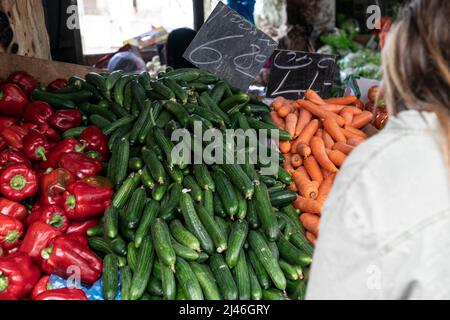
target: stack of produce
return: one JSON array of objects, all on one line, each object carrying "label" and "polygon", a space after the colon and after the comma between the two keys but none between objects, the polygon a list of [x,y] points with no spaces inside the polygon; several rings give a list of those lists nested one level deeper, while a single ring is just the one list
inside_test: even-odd
[{"label": "stack of produce", "polygon": [[285,158],[284,169],[291,173],[294,180],[289,189],[298,193],[299,195],[293,205],[302,212],[300,219],[307,231],[305,236],[315,245],[318,236],[321,211],[337,173],[348,155],[368,137],[361,129],[373,120],[373,112],[363,111],[364,104],[355,96],[324,100],[310,89],[305,95],[305,99],[294,101],[289,101],[281,97],[275,99],[272,105],[274,109],[271,113],[273,121],[282,129],[288,131],[292,137],[291,141],[280,142],[280,149]]},{"label": "stack of produce", "polygon": [[[291,176],[282,167],[274,176],[264,176],[258,173],[263,164],[190,164],[176,163],[171,155],[174,144],[170,139],[174,130],[184,128],[191,132],[198,121],[204,129],[216,128],[224,134],[226,129],[266,129],[279,131],[281,140],[290,140],[291,136],[273,123],[268,106],[251,100],[248,95],[230,88],[227,83],[208,73],[194,69],[182,69],[161,74],[155,81],[148,74],[130,75],[115,72],[107,76],[89,72],[84,79],[69,79],[70,85],[100,96],[102,103],[78,105],[84,115],[108,135],[111,158],[107,167],[107,174],[116,187],[116,192],[100,226],[90,229],[89,245],[104,259],[103,278],[105,299],[113,299],[120,288],[122,300],[153,299],[302,299],[305,291],[308,268],[311,262],[312,247],[305,237],[299,218],[299,212],[290,205],[297,195],[285,188],[292,182]],[[281,161],[283,157],[272,149]],[[192,144],[199,143],[193,138]]]},{"label": "stack of produce", "polygon": [[[54,109],[46,102],[38,100],[33,92],[42,92],[36,89],[38,83],[32,76],[24,72],[16,72],[9,77],[6,83],[1,86],[0,97],[0,299],[69,300],[87,300],[86,295],[79,289],[65,289],[49,290],[47,285],[50,273],[67,279],[73,272],[74,268],[78,268],[81,282],[88,285],[95,282],[101,277],[102,261],[88,248],[86,231],[97,224],[105,209],[110,205],[114,187],[106,178],[98,177],[102,170],[103,162],[107,160],[109,152],[107,147],[108,137],[95,127],[89,127],[81,131],[79,139],[69,137],[68,132],[82,123],[82,115],[78,110]],[[66,80],[56,80],[46,88],[44,94],[55,99],[65,98]]]}]

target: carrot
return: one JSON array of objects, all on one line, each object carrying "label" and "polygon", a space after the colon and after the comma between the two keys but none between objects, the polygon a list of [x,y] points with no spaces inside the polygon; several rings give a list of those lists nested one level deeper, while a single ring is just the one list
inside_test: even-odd
[{"label": "carrot", "polygon": [[322,174],[324,178],[325,179],[326,179],[330,176],[334,174],[334,173],[331,172],[323,168],[321,168]]},{"label": "carrot", "polygon": [[290,141],[280,141],[279,146],[281,153],[286,154],[284,153],[289,153],[291,149],[291,145]]},{"label": "carrot", "polygon": [[324,141],[326,148],[331,149],[334,145],[335,143],[333,139],[330,134],[326,131],[323,132],[323,137],[322,137]]},{"label": "carrot", "polygon": [[279,116],[277,112],[273,111],[272,110],[271,115],[273,121],[280,129],[285,130],[285,128],[286,128],[284,119]]},{"label": "carrot", "polygon": [[323,136],[323,129],[319,128],[314,136],[317,137],[322,138]]},{"label": "carrot", "polygon": [[373,115],[372,113],[368,111],[364,111],[363,113],[354,117],[352,124],[353,127],[359,129],[365,126],[370,123],[373,119]]},{"label": "carrot", "polygon": [[338,172],[338,170],[328,157],[326,153],[325,146],[323,139],[317,137],[313,137],[310,142],[311,146],[312,153],[316,159],[319,164],[325,169],[334,173]]},{"label": "carrot", "polygon": [[313,180],[312,182],[315,186],[318,190],[319,188],[321,183],[318,181]]},{"label": "carrot", "polygon": [[320,217],[314,214],[307,213],[303,213],[300,217],[300,220],[305,228],[307,230],[313,234],[318,234],[319,230],[320,221]]},{"label": "carrot", "polygon": [[311,178],[312,180],[317,181],[321,184],[324,179],[321,169],[314,156],[309,156],[304,162],[304,166],[306,171]]},{"label": "carrot", "polygon": [[309,144],[309,143],[311,139],[317,131],[319,127],[320,123],[319,120],[315,119],[311,121],[310,121],[301,133],[298,138],[299,142],[303,142],[304,143]]},{"label": "carrot", "polygon": [[354,103],[356,108],[362,111],[363,109],[364,111],[364,103],[359,99],[354,102],[356,103]]},{"label": "carrot", "polygon": [[319,107],[327,111],[332,112],[338,114],[345,108],[348,107],[344,105],[332,104],[323,104],[325,105],[320,105]]},{"label": "carrot", "polygon": [[365,139],[363,139],[359,137],[356,136],[352,137],[347,140],[347,144],[353,147],[357,147],[358,146],[365,141],[363,140]]},{"label": "carrot", "polygon": [[362,109],[361,111],[359,108],[351,106],[348,106],[343,109],[342,109],[341,113],[345,112],[349,112],[353,114],[354,115],[358,115],[362,113]]},{"label": "carrot", "polygon": [[283,168],[291,174],[295,171],[291,164],[291,154],[289,153],[285,153],[287,154],[283,154],[285,160],[283,164]]},{"label": "carrot", "polygon": [[278,115],[282,118],[285,118],[293,111],[292,107],[288,104],[286,104],[277,110]]},{"label": "carrot", "polygon": [[277,111],[279,109],[284,106],[287,102],[287,101],[284,97],[280,96],[277,96],[272,103],[273,108]]},{"label": "carrot", "polygon": [[290,133],[291,137],[294,137],[295,135],[296,126],[298,121],[298,117],[296,114],[292,113],[288,115],[287,116],[285,119],[286,124],[285,129],[287,131]]},{"label": "carrot", "polygon": [[318,195],[318,187],[310,180],[308,175],[303,167],[301,167],[296,170],[292,174],[293,179],[296,184],[300,194],[306,198],[316,199]]},{"label": "carrot", "polygon": [[353,121],[354,115],[352,112],[346,111],[345,112],[341,112],[340,115],[344,118],[345,122],[345,125],[351,125],[352,121]]},{"label": "carrot", "polygon": [[347,157],[345,154],[337,150],[331,150],[328,154],[329,159],[337,166],[340,167],[342,166]]},{"label": "carrot", "polygon": [[298,196],[296,200],[294,201],[293,206],[297,209],[301,210],[303,212],[308,212],[314,214],[320,215],[322,207],[322,204],[315,200],[306,198],[301,196]]},{"label": "carrot", "polygon": [[296,184],[294,183],[296,182],[292,182],[288,187],[288,188],[290,191],[298,193],[298,189]]},{"label": "carrot", "polygon": [[368,138],[367,134],[364,133],[364,132],[349,125],[346,125],[344,128],[349,131],[355,134],[356,135],[360,136],[361,138],[366,139]]},{"label": "carrot", "polygon": [[336,174],[330,174],[321,184],[319,188],[319,197],[326,199],[328,196],[331,190],[333,184],[336,177]]},{"label": "carrot", "polygon": [[335,118],[335,119],[339,126],[343,126],[345,123],[344,119],[340,116],[332,112],[327,111],[321,108],[313,103],[310,102],[305,100],[297,100],[297,103],[303,108],[307,110],[317,117],[321,119],[325,119],[329,117]]},{"label": "carrot", "polygon": [[356,138],[362,141],[367,140],[361,136],[362,135],[357,134],[352,131],[351,131],[346,128],[342,128],[341,130],[344,135],[347,138],[345,139]]},{"label": "carrot", "polygon": [[310,90],[307,90],[305,94],[305,98],[313,103],[320,105],[322,105],[326,104],[324,100],[313,90],[309,89]]},{"label": "carrot", "polygon": [[303,143],[299,143],[296,149],[297,153],[305,159],[309,157],[311,154],[311,149],[307,144]]},{"label": "carrot", "polygon": [[305,235],[308,241],[311,242],[312,245],[315,246],[317,245],[317,236],[308,231],[307,231]]},{"label": "carrot", "polygon": [[346,142],[346,138],[344,134],[343,134],[341,130],[342,130],[335,120],[336,119],[330,118],[328,118],[324,120],[323,124],[325,129],[330,135],[333,139],[334,141],[339,142]]},{"label": "carrot", "polygon": [[341,97],[337,98],[325,99],[325,102],[328,104],[348,105],[351,105],[355,103],[358,99],[356,96],[348,96],[346,97]]},{"label": "carrot", "polygon": [[301,109],[299,115],[295,131],[294,138],[296,138],[300,135],[303,130],[311,120],[312,118],[312,114],[308,111],[304,109]]},{"label": "carrot", "polygon": [[340,143],[336,143],[333,147],[333,150],[337,150],[345,154],[346,155],[348,155],[356,148],[352,146],[345,143],[339,142]]},{"label": "carrot", "polygon": [[291,165],[295,168],[297,168],[303,165],[303,161],[301,156],[297,154],[293,154],[295,155],[292,155],[291,160]]}]

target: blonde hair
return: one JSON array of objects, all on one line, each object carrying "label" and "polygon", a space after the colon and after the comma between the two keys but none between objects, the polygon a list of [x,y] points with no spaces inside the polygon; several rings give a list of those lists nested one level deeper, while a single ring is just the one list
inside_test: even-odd
[{"label": "blonde hair", "polygon": [[405,9],[401,18],[393,28],[389,36],[388,42],[383,52],[384,75],[383,84],[386,102],[391,113],[395,114],[404,110],[411,109],[422,111],[431,111],[437,114],[441,125],[442,149],[450,170],[450,36],[450,0],[413,0]]}]

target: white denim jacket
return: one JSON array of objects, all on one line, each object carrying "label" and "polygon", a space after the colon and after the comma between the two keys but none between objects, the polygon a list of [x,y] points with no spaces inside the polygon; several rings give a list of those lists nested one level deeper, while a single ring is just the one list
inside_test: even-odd
[{"label": "white denim jacket", "polygon": [[360,146],[347,160],[337,178],[323,211],[320,233],[314,256],[307,295],[307,299],[446,299],[450,299],[450,176],[439,146],[439,122],[435,113],[420,113],[416,111],[404,111],[395,118],[391,118],[387,127],[383,131]]}]

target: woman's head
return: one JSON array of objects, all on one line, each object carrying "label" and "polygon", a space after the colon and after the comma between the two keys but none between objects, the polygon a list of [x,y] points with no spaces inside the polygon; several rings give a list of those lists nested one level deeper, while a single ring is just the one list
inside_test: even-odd
[{"label": "woman's head", "polygon": [[389,36],[388,43],[383,52],[384,74],[384,90],[386,101],[392,113],[397,113],[404,110],[413,109],[424,111],[433,111],[438,115],[441,122],[444,141],[444,151],[447,158],[450,152],[450,18],[450,0],[413,0],[405,9],[401,18],[394,28]]}]

